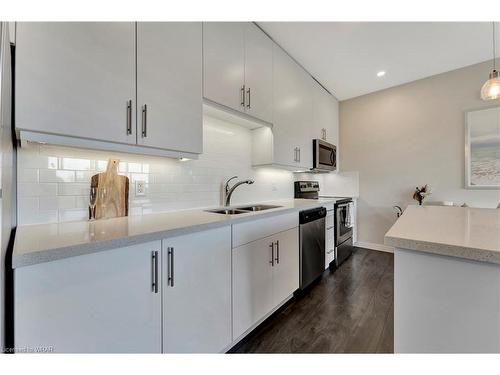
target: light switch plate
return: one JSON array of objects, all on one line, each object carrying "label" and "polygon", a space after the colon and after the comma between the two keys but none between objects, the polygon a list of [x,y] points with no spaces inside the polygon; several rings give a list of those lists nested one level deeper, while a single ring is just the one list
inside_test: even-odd
[{"label": "light switch plate", "polygon": [[135,184],[135,195],[138,196],[145,196],[146,194],[146,185],[145,181],[136,181]]}]

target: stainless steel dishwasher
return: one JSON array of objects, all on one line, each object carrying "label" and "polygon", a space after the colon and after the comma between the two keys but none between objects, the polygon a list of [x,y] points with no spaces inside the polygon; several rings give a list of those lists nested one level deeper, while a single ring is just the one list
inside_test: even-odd
[{"label": "stainless steel dishwasher", "polygon": [[322,207],[299,212],[300,263],[300,289],[303,290],[322,274],[325,268],[325,226],[326,208]]}]

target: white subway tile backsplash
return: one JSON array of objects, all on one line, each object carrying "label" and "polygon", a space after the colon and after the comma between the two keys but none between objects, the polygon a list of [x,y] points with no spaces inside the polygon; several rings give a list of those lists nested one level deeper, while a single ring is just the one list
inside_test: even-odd
[{"label": "white subway tile backsplash", "polygon": [[38,212],[39,208],[39,198],[37,197],[19,197],[17,202],[18,210],[19,214],[24,217],[29,217],[34,215]]},{"label": "white subway tile backsplash", "polygon": [[90,180],[87,184],[81,183],[59,183],[58,186],[58,195],[63,195],[80,196],[84,195],[88,196],[90,191]]},{"label": "white subway tile backsplash", "polygon": [[39,169],[39,182],[75,182],[75,171],[63,170],[43,169]]},{"label": "white subway tile backsplash", "polygon": [[88,218],[88,209],[62,209],[64,210],[59,210],[59,222],[76,221],[87,220]]},{"label": "white subway tile backsplash", "polygon": [[[58,196],[54,197],[39,197],[39,210],[65,209],[76,208],[76,197],[72,196]],[[84,206],[87,207],[87,205]]]},{"label": "white subway tile backsplash", "polygon": [[62,169],[75,170],[87,170],[96,169],[92,166],[96,163],[92,160],[81,158],[73,158],[65,157],[61,159],[60,158],[61,162],[60,168]]},{"label": "white subway tile backsplash", "polygon": [[[37,210],[29,213],[24,213],[23,218],[22,225],[31,224],[37,224],[54,223],[58,222],[58,210],[46,210],[48,211],[41,210]],[[23,213],[22,211],[19,211],[19,215],[20,217]]]},{"label": "white subway tile backsplash", "polygon": [[25,183],[34,183],[38,182],[38,169],[21,169],[17,177],[18,182]]},{"label": "white subway tile backsplash", "polygon": [[[256,180],[253,185],[240,187],[234,194],[232,203],[237,204],[293,197],[293,185],[294,177],[291,172],[277,169],[251,168],[251,131],[247,129],[215,119],[204,118],[204,152],[198,160],[180,161],[174,159],[70,148],[57,146],[32,144],[21,148],[18,153],[18,186],[20,199],[18,212],[20,224],[81,220],[87,220],[90,183],[92,175],[105,171],[109,158],[120,159],[119,174],[130,177],[129,204],[129,215],[138,215],[156,212],[205,207],[221,206],[221,191],[224,180],[237,174],[241,179],[250,178]],[[146,181],[146,195],[137,197],[135,193],[135,181]]]},{"label": "white subway tile backsplash", "polygon": [[89,202],[89,196],[76,196],[75,199],[75,208],[88,208]]},{"label": "white subway tile backsplash", "polygon": [[128,167],[127,170],[128,172],[141,173],[142,171],[142,164],[138,163],[128,163]]},{"label": "white subway tile backsplash", "polygon": [[89,171],[75,171],[75,182],[84,182],[86,183],[90,181],[91,180],[91,176],[95,173],[93,173]]},{"label": "white subway tile backsplash", "polygon": [[53,183],[18,183],[18,197],[29,197],[52,196],[56,196],[57,192],[57,184]]}]

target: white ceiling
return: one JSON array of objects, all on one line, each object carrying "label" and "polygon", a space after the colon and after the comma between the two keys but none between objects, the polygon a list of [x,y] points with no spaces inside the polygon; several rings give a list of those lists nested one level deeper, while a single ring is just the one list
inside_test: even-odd
[{"label": "white ceiling", "polygon": [[[319,81],[340,100],[343,100],[459,68],[492,59],[492,24],[487,22],[341,22],[258,22],[261,27]],[[500,24],[496,22],[497,56],[500,52]],[[387,74],[381,78],[377,77],[376,73],[383,70]],[[487,80],[488,71],[484,71]]]}]

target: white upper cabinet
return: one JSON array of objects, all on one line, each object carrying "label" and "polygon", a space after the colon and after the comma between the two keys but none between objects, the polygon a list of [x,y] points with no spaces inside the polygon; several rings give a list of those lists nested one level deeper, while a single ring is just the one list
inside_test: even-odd
[{"label": "white upper cabinet", "polygon": [[338,146],[339,117],[338,108],[338,101],[316,82],[314,82],[313,95],[313,125],[312,138],[317,138],[326,140],[328,142]]},{"label": "white upper cabinet", "polygon": [[245,81],[244,70],[245,48],[245,29],[246,23],[230,22],[207,22],[203,24],[203,47],[204,97],[212,101],[238,111],[244,111],[244,100],[245,92],[244,87]]},{"label": "white upper cabinet", "polygon": [[202,24],[191,22],[142,22],[137,24],[137,80],[138,144],[152,147],[196,153],[202,153]]},{"label": "white upper cabinet", "polygon": [[16,66],[16,129],[22,140],[29,140],[95,149],[130,152],[175,157],[196,157],[202,150],[202,23],[137,23],[101,22],[69,23],[41,22],[37,23],[19,23],[17,27]]},{"label": "white upper cabinet", "polygon": [[16,49],[16,129],[25,130],[122,143],[136,144],[135,110],[135,24],[118,22],[29,22],[17,24]]},{"label": "white upper cabinet", "polygon": [[272,105],[273,43],[254,23],[208,22],[204,26],[203,36],[204,70],[204,97],[211,101],[266,122],[272,123]]},{"label": "white upper cabinet", "polygon": [[261,120],[272,123],[273,83],[272,84],[273,70],[273,43],[257,26],[252,23],[248,23],[245,30],[245,109],[246,113]]},{"label": "white upper cabinet", "polygon": [[273,53],[273,61],[274,65],[273,74],[273,120],[271,150],[269,150],[269,143],[264,140],[269,132],[267,129],[257,129],[254,133],[254,142],[259,139],[254,146],[254,165],[274,164],[295,169],[312,169],[312,141],[310,129],[312,125],[312,80],[309,75],[278,46],[274,44]]},{"label": "white upper cabinet", "polygon": [[231,226],[208,230],[163,240],[163,352],[211,353],[221,352],[231,344]]}]

